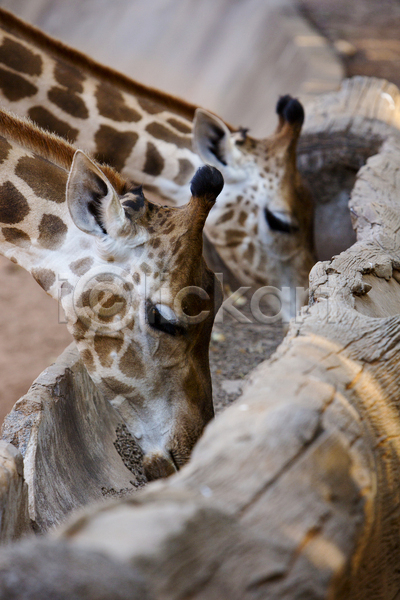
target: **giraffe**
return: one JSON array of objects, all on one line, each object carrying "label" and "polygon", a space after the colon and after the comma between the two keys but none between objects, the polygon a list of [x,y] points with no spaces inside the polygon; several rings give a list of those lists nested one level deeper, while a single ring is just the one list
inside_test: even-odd
[{"label": "giraffe", "polygon": [[164,207],[146,200],[140,187],[134,188],[110,167],[100,165],[59,137],[43,131],[29,121],[0,110],[0,253],[27,270],[50,296],[60,301],[82,359],[94,383],[117,410],[144,453],[144,468],[149,480],[171,474],[188,460],[192,447],[213,414],[208,348],[214,316],[222,300],[219,282],[206,265],[202,256],[202,232],[205,220],[223,185],[223,178],[216,168],[203,166],[192,179],[192,199],[183,207]]},{"label": "giraffe", "polygon": [[177,206],[187,201],[189,181],[197,168],[205,163],[215,166],[223,174],[225,186],[217,204],[213,207],[204,229],[210,250],[206,256],[212,268],[222,265],[238,284],[253,286],[301,286],[306,284],[309,271],[314,262],[312,242],[312,209],[310,197],[302,184],[296,166],[296,147],[305,113],[299,101],[286,95],[277,103],[278,125],[276,130],[269,138],[258,140],[252,137],[242,128],[235,130],[210,112],[140,84],[70,48],[20,20],[4,10],[0,10],[0,100],[6,108],[22,116],[28,116],[40,126],[64,137],[93,154],[96,158],[113,166],[126,177],[143,184],[147,192],[153,191]]}]

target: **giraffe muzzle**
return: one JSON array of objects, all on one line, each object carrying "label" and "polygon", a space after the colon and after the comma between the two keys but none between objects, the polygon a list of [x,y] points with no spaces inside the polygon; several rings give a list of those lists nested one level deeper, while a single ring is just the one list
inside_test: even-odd
[{"label": "giraffe muzzle", "polygon": [[174,474],[178,469],[172,456],[168,456],[160,452],[155,452],[144,455],[143,464],[146,476],[149,481],[161,478],[164,478]]}]

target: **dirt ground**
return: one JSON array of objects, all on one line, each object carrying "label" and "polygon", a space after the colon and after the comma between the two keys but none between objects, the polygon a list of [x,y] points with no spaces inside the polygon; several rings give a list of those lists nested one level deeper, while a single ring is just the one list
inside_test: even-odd
[{"label": "dirt ground", "polygon": [[[27,391],[35,377],[52,362],[71,340],[64,324],[60,323],[58,308],[55,302],[45,294],[28,274],[0,256],[0,423],[16,400]],[[387,78],[400,86],[400,0],[299,0],[299,5],[305,17],[324,35],[331,41],[344,62],[348,75],[360,74]],[[283,333],[281,325],[242,324],[226,316],[224,322],[215,325],[211,347],[210,358],[217,412],[237,398],[247,374],[259,363],[270,356],[282,339]]]}]

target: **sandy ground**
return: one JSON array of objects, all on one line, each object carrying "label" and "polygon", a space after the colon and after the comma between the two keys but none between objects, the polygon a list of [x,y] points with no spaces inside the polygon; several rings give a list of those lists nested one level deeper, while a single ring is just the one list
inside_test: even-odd
[{"label": "sandy ground", "polygon": [[27,391],[32,382],[60,353],[72,340],[64,324],[58,323],[58,304],[48,296],[43,291],[29,274],[3,257],[0,257],[0,416],[1,422],[16,400]]},{"label": "sandy ground", "polygon": [[[52,362],[71,340],[65,325],[60,323],[57,304],[44,293],[29,275],[0,256],[0,420],[2,420],[17,399],[26,392],[35,377]],[[359,74],[385,77],[400,86],[400,2],[393,0],[337,0],[301,0],[300,4],[304,14],[335,46],[342,57],[349,75]],[[232,321],[229,317],[215,327],[210,356],[216,406],[218,411],[238,397],[247,373],[272,353],[282,339],[282,328],[278,325],[243,324]]]}]

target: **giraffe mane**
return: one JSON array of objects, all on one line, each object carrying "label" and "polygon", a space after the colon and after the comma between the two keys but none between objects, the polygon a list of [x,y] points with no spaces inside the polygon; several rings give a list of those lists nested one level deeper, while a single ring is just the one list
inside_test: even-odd
[{"label": "giraffe mane", "polygon": [[[35,125],[29,118],[24,118],[17,116],[10,112],[0,109],[0,134],[8,140],[12,141],[25,148],[56,164],[62,168],[68,171],[71,167],[76,148],[60,137],[44,130]],[[109,166],[96,163],[106,176],[118,194],[124,194],[129,186],[129,183],[124,180],[116,171]]]}]

